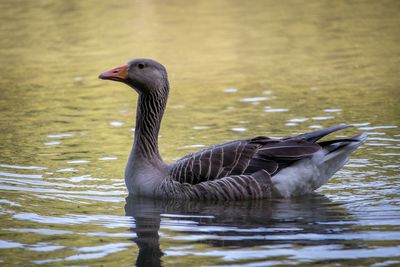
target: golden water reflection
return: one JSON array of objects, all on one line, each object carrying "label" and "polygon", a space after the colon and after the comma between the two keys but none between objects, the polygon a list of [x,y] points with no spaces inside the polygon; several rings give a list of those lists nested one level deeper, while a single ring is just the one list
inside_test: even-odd
[{"label": "golden water reflection", "polygon": [[[345,134],[364,131],[369,133],[369,140],[354,156],[349,165],[319,191],[344,208],[334,219],[311,219],[310,234],[318,234],[320,221],[326,224],[345,223],[351,217],[349,231],[335,236],[333,230],[317,242],[322,256],[331,251],[333,263],[346,266],[345,250],[351,248],[364,265],[400,259],[391,252],[398,249],[399,235],[399,148],[400,22],[398,1],[180,1],[102,1],[4,0],[0,2],[0,193],[0,265],[29,265],[36,263],[67,265],[93,265],[130,266],[139,249],[132,240],[133,219],[123,214],[126,192],[122,177],[126,159],[131,147],[135,114],[136,94],[124,85],[101,81],[96,76],[104,70],[137,57],[149,57],[161,61],[169,71],[171,93],[160,136],[161,153],[168,162],[207,145],[248,136],[267,135],[278,137],[343,123],[353,123],[356,127]],[[186,266],[197,266],[209,261],[213,265],[234,263],[222,255],[229,250],[221,245],[217,254],[209,255],[202,252],[212,250],[217,238],[211,236],[209,243],[175,239],[178,234],[190,239],[191,233],[178,233],[179,222],[172,222],[166,236],[161,236],[160,249],[169,252],[163,259],[164,264],[173,266],[176,262],[174,247],[184,247]],[[263,247],[264,259],[269,265],[286,264],[272,255],[282,251],[275,247]],[[309,258],[304,262],[299,253],[290,262],[296,264],[320,263]],[[256,262],[243,251],[240,263]],[[282,241],[293,254],[297,247],[290,241]],[[370,259],[362,258],[369,249],[376,249]],[[304,253],[313,248],[304,243]],[[232,225],[240,225],[240,220],[233,220]],[[278,223],[284,223],[285,217],[278,219]],[[294,221],[302,219],[295,214]],[[188,214],[184,209],[180,217]]]}]

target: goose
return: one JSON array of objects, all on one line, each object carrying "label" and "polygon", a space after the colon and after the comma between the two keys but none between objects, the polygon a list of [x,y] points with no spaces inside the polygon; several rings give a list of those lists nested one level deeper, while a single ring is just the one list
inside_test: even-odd
[{"label": "goose", "polygon": [[170,88],[166,69],[163,65],[152,59],[139,58],[100,74],[100,79],[122,82],[134,89],[139,94],[136,115],[136,124],[132,150],[129,156],[125,171],[125,184],[130,195],[164,199],[201,200],[236,200],[259,199],[276,197],[289,198],[309,194],[327,182],[348,160],[349,155],[363,143],[367,137],[366,133],[343,139],[324,141],[318,141],[323,137],[331,133],[351,127],[351,125],[340,125],[280,139],[263,136],[241,139],[211,146],[183,157],[174,163],[167,163],[163,161],[158,148],[158,135]]}]

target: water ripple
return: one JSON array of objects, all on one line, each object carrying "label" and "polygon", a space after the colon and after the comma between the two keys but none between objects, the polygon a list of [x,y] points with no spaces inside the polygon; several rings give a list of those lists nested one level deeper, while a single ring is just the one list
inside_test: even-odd
[{"label": "water ripple", "polygon": [[0,170],[0,176],[11,177],[25,178],[34,179],[39,179],[43,177],[42,175],[38,174],[20,174],[16,173],[2,172]]},{"label": "water ripple", "polygon": [[38,223],[43,224],[58,224],[65,225],[88,224],[94,224],[102,226],[108,228],[129,228],[134,226],[134,222],[131,218],[123,216],[109,215],[82,215],[72,214],[60,216],[46,216],[33,213],[18,213],[13,215],[13,218],[17,220],[29,221]]},{"label": "water ripple", "polygon": [[46,167],[32,166],[22,166],[14,165],[4,164],[0,164],[0,167],[7,168],[18,169],[35,170],[44,170],[48,169]]}]

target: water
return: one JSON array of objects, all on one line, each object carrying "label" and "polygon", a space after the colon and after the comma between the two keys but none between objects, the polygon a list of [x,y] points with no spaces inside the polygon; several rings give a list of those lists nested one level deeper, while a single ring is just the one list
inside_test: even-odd
[{"label": "water", "polygon": [[[396,1],[279,1],[204,1],[193,3],[182,1],[122,1],[102,3],[95,1],[4,1],[0,2],[0,130],[0,266],[48,265],[53,266],[159,266],[285,266],[400,266],[400,180],[399,169],[400,143],[399,77],[400,51],[400,4]],[[353,156],[349,164],[315,195],[299,199],[234,203],[201,203],[128,199],[123,180],[123,170],[132,141],[136,95],[124,85],[97,80],[98,73],[137,57],[156,58],[168,67],[172,89],[161,131],[160,150],[165,160],[171,161],[207,145],[248,136],[265,135],[280,137],[342,123],[353,123],[355,128],[335,136],[349,135],[362,131],[369,133],[369,140]]]}]

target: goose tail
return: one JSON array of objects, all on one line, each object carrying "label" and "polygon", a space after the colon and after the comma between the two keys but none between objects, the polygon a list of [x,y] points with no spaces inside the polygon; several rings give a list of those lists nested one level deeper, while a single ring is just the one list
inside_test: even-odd
[{"label": "goose tail", "polygon": [[324,184],[341,168],[348,162],[350,154],[366,141],[367,137],[367,133],[363,133],[347,139],[338,140],[321,142],[319,143],[323,149],[324,155],[320,161],[318,165],[321,173],[320,182],[316,184],[314,190],[318,188]]},{"label": "goose tail", "polygon": [[273,192],[275,196],[287,198],[309,194],[323,185],[341,168],[347,163],[350,154],[366,141],[367,137],[366,132],[347,139],[334,140],[321,142],[317,143],[323,148],[314,154],[311,158],[303,159],[284,169],[272,177],[273,188]]}]

